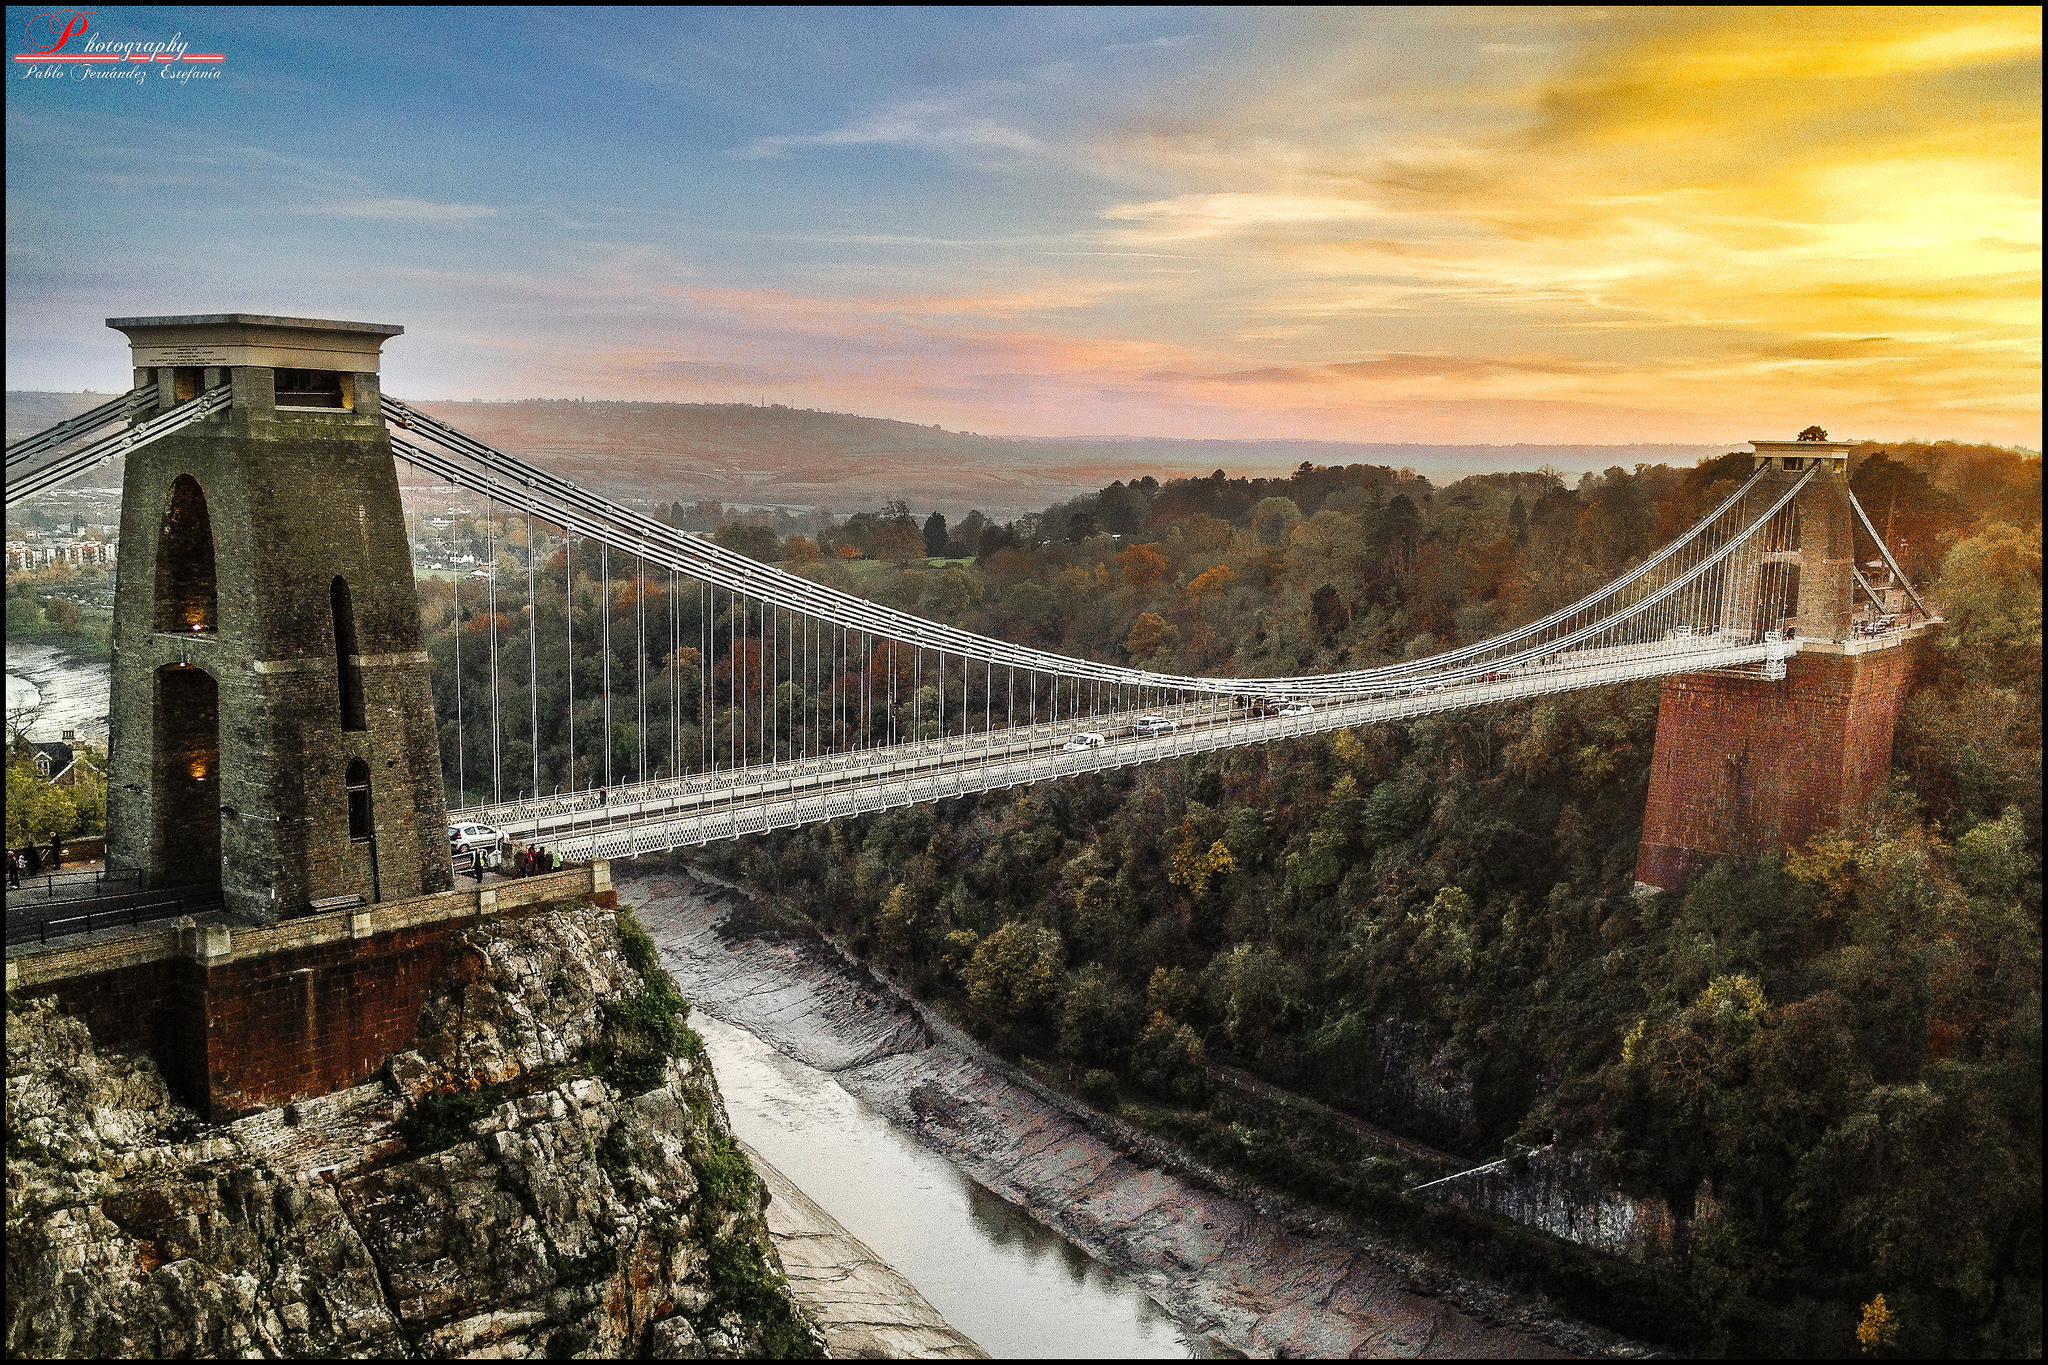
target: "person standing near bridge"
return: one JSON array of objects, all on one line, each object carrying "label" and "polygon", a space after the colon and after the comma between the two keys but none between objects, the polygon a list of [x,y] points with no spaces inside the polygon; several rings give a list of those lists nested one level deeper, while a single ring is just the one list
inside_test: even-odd
[{"label": "person standing near bridge", "polygon": [[53,833],[50,843],[50,851],[49,856],[51,871],[60,870],[62,865],[61,852],[61,840],[59,835]]},{"label": "person standing near bridge", "polygon": [[10,889],[18,889],[22,886],[21,871],[21,857],[10,848],[7,852],[7,867]]}]

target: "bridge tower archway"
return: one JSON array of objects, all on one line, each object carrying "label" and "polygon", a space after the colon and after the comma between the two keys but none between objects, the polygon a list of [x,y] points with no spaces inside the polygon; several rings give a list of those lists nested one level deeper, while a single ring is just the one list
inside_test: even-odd
[{"label": "bridge tower archway", "polygon": [[451,888],[438,745],[403,508],[378,389],[382,342],[404,329],[387,325],[237,314],[109,319],[132,345],[137,389],[150,397],[130,418],[144,424],[207,393],[214,405],[201,419],[135,448],[126,461],[110,719],[109,864],[139,869],[150,886],[219,881],[227,908],[267,920],[350,899],[404,899]]},{"label": "bridge tower archway", "polygon": [[210,633],[217,629],[218,599],[215,543],[206,495],[190,473],[179,475],[172,483],[157,543],[155,583],[155,630],[172,633]]},{"label": "bridge tower archway", "polygon": [[154,803],[151,842],[156,852],[155,879],[161,885],[208,885],[220,879],[222,800],[219,685],[211,672],[191,664],[167,664],[155,671],[153,719],[153,788],[160,798]]}]

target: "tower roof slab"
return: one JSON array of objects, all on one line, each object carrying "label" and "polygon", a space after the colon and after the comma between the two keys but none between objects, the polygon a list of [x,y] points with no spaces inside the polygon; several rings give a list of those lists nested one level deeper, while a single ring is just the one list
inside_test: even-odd
[{"label": "tower roof slab", "polygon": [[106,325],[128,335],[136,368],[167,366],[297,368],[361,373],[378,371],[383,340],[404,333],[402,325],[236,313],[109,318]]}]

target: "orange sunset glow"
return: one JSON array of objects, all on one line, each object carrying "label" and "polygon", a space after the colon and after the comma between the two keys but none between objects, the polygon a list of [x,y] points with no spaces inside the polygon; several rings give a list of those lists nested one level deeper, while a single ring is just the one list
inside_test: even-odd
[{"label": "orange sunset glow", "polygon": [[[758,52],[633,14],[630,48],[675,62],[671,70],[572,49],[561,79],[590,122],[548,134],[573,169],[519,184],[425,152],[438,137],[478,137],[531,96],[479,84],[480,132],[432,100],[415,113],[421,146],[378,170],[272,146],[295,124],[349,120],[347,86],[283,97],[278,132],[244,127],[199,158],[206,123],[232,113],[232,92],[164,111],[195,136],[167,144],[171,180],[223,161],[249,172],[243,189],[117,230],[122,261],[180,256],[229,278],[251,305],[405,318],[410,332],[392,358],[406,391],[448,397],[558,396],[791,403],[1007,434],[1277,437],[1418,441],[1713,441],[1802,426],[1817,412],[1856,435],[2039,443],[2041,14],[2033,9],[1496,9],[1399,11],[891,14],[773,12]],[[134,109],[57,112],[12,92],[14,183],[82,214],[127,183],[107,148],[133,133]],[[75,388],[96,378],[38,341],[65,312],[140,311],[153,278],[72,278],[69,258],[18,251],[11,273],[16,383]],[[38,198],[19,214],[17,242],[45,233],[56,211]]]}]

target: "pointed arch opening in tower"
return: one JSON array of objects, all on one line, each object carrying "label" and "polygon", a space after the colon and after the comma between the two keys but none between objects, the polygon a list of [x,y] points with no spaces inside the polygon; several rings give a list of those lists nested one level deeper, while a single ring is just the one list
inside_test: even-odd
[{"label": "pointed arch opening in tower", "polygon": [[218,683],[203,668],[173,664],[157,670],[153,743],[155,762],[153,780],[154,825],[151,854],[151,881],[160,886],[204,885],[221,879],[221,792]]},{"label": "pointed arch opening in tower", "polygon": [[218,621],[216,551],[206,496],[197,481],[187,473],[172,482],[157,546],[155,582],[155,630],[183,634],[216,632]]},{"label": "pointed arch opening in tower", "polygon": [[331,606],[336,653],[340,723],[343,730],[360,731],[368,729],[361,673],[360,655],[349,587],[345,578],[336,575],[331,584]]}]

